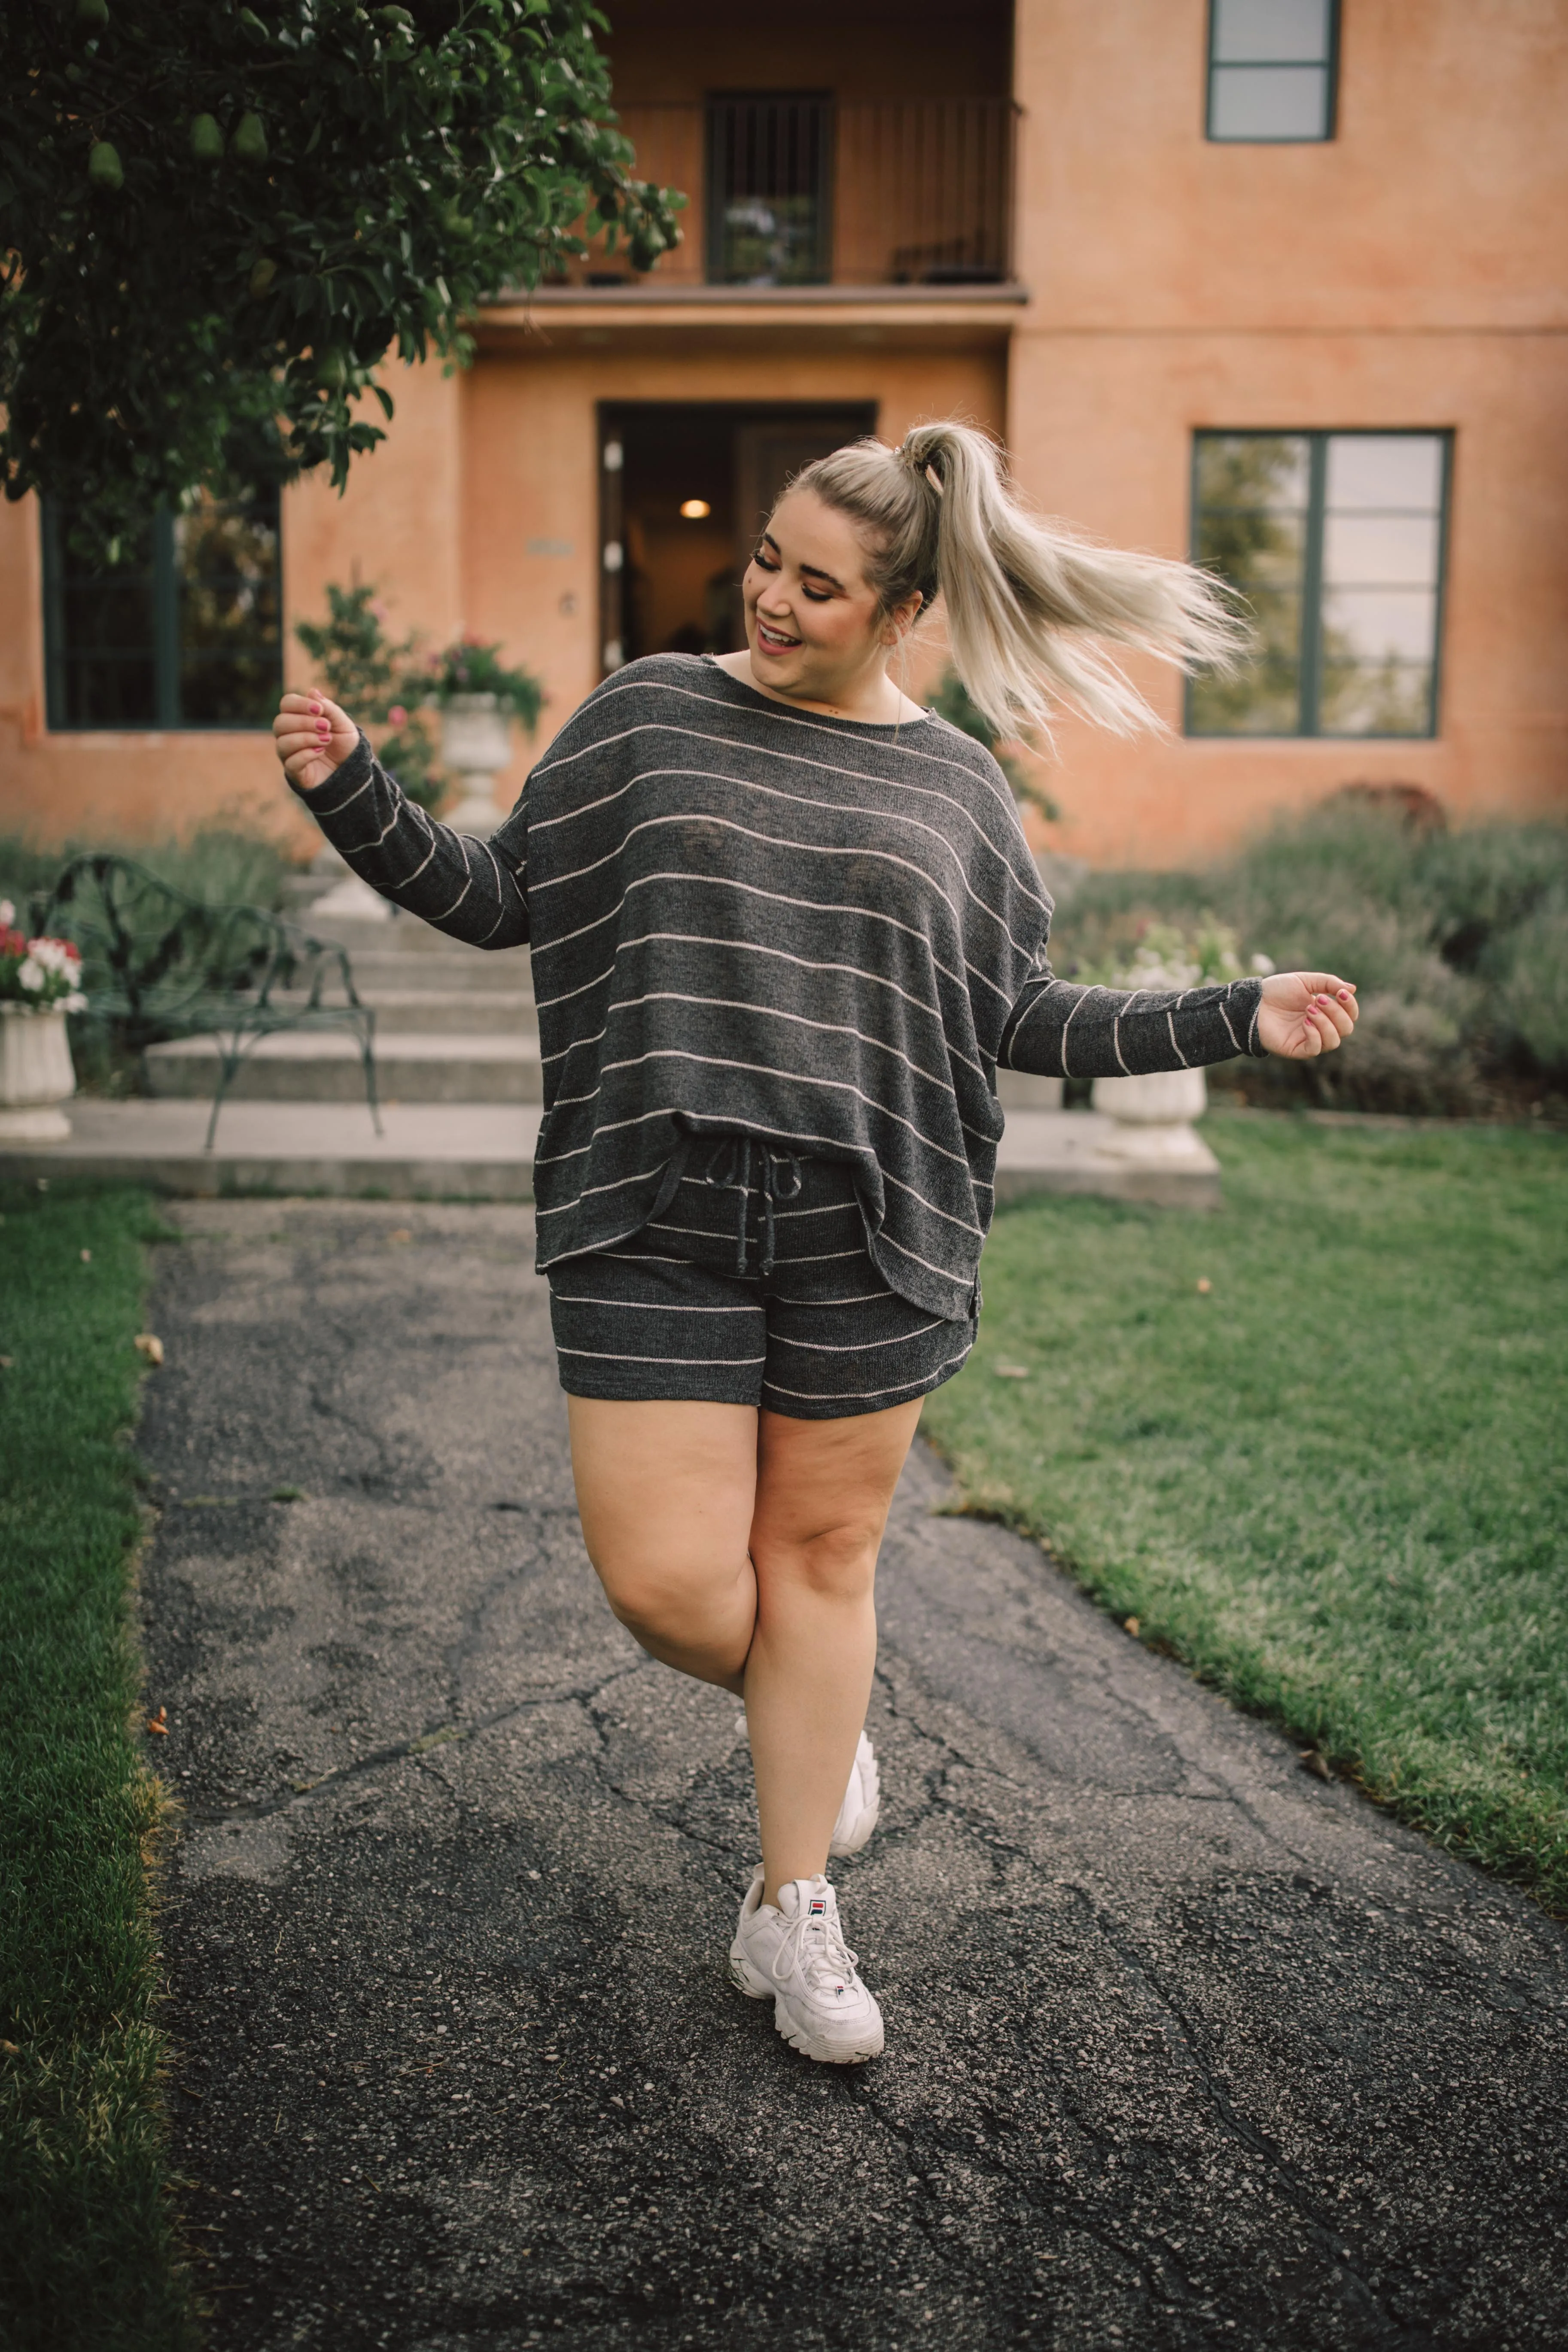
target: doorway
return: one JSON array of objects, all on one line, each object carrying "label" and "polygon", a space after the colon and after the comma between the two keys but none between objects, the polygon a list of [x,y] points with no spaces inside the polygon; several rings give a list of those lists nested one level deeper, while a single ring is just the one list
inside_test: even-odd
[{"label": "doorway", "polygon": [[788,478],[807,463],[876,428],[875,404],[760,404],[604,403],[600,410],[603,667],[606,673],[633,659],[661,651],[728,652],[745,643],[739,583],[761,527]]}]

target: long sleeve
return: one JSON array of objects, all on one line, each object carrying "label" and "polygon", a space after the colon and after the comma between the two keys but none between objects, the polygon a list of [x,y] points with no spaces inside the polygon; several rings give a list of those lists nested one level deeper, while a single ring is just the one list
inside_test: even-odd
[{"label": "long sleeve", "polygon": [[1031,1074],[1056,1076],[1113,1076],[1211,1065],[1243,1054],[1263,1059],[1267,1051],[1257,1042],[1261,985],[1255,978],[1206,985],[1183,992],[1129,991],[1068,982],[1044,964],[1030,976],[1007,1020],[997,1056],[998,1066]]},{"label": "long sleeve", "polygon": [[521,804],[487,841],[455,833],[406,798],[395,778],[381,766],[362,730],[357,748],[323,784],[311,792],[295,792],[352,869],[380,894],[456,939],[488,949],[511,948],[528,941],[529,921],[525,893],[526,831]]}]

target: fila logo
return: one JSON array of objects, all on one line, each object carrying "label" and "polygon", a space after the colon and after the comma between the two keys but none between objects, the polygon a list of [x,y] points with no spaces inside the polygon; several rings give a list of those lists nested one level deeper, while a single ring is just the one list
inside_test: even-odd
[{"label": "fila logo", "polygon": [[825,1915],[826,1907],[825,1898],[815,1898],[810,1901],[808,1907],[808,1916]]}]

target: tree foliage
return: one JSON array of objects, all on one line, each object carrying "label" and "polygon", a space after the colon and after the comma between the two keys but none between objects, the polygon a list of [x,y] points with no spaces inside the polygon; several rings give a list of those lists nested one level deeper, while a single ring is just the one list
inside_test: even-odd
[{"label": "tree foliage", "polygon": [[101,548],[149,510],[238,467],[289,478],[324,466],[341,488],[353,457],[384,436],[363,405],[369,394],[390,417],[393,402],[374,373],[386,355],[468,357],[465,320],[502,287],[531,288],[552,265],[603,230],[645,269],[677,238],[674,194],[632,178],[632,149],[614,126],[606,65],[594,40],[605,21],[586,0],[416,0],[413,6],[363,6],[344,0],[15,0],[5,12],[5,72],[0,79],[0,393],[6,496],[39,489],[61,499]]}]

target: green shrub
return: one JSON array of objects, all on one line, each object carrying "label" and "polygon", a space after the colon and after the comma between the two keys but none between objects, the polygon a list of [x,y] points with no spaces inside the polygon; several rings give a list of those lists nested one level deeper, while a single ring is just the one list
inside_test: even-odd
[{"label": "green shrub", "polygon": [[1216,917],[1237,935],[1244,962],[1262,952],[1278,967],[1335,970],[1358,983],[1362,1014],[1354,1037],[1340,1054],[1308,1064],[1227,1065],[1219,1080],[1263,1099],[1300,1099],[1359,1109],[1455,1115],[1482,1110],[1509,1071],[1537,1084],[1568,1079],[1568,827],[1495,824],[1451,833],[1414,824],[1400,808],[1340,795],[1250,842],[1228,863],[1205,874],[1089,874],[1064,897],[1054,935],[1054,961],[1067,977],[1128,968],[1140,941],[1164,924],[1191,934]]},{"label": "green shrub", "polygon": [[1500,1045],[1503,1050],[1522,1056],[1559,1080],[1568,1080],[1568,888],[1561,886],[1539,900],[1528,916],[1494,948],[1499,972],[1495,997]]},{"label": "green shrub", "polygon": [[90,850],[113,850],[136,861],[164,882],[208,904],[246,903],[277,912],[283,903],[283,884],[291,868],[289,859],[278,841],[234,828],[220,827],[194,834],[185,839],[148,844],[76,839],[58,848],[45,848],[19,835],[0,835],[0,898],[15,901],[18,921],[26,926],[36,919],[59,873],[73,858]]}]

